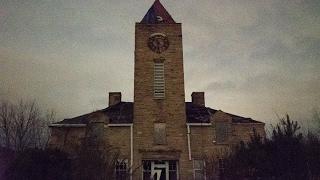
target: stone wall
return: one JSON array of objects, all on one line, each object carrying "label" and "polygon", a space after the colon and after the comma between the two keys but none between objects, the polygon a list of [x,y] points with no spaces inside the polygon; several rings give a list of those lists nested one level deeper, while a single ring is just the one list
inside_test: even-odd
[{"label": "stone wall", "polygon": [[229,144],[228,143],[222,144],[217,144],[213,141],[215,141],[215,130],[213,126],[213,125],[209,126],[191,126],[191,132],[190,136],[191,146],[191,150],[192,158],[195,159],[201,159],[205,156],[210,156],[213,154],[221,154],[221,148],[224,152],[224,150],[229,148]]},{"label": "stone wall", "polygon": [[[192,158],[200,159],[204,156],[208,156],[215,155],[220,156],[224,154],[224,151],[228,151],[232,149],[232,148],[240,143],[240,141],[248,142],[253,134],[253,128],[261,137],[265,137],[264,123],[233,123],[231,118],[228,114],[221,111],[217,111],[214,115],[211,116],[211,125],[202,125],[198,124],[197,126],[190,126],[190,132],[191,150]],[[219,143],[216,141],[217,137],[216,124],[218,122],[224,122],[228,124],[227,138],[225,142]]]},{"label": "stone wall", "polygon": [[[221,112],[211,117],[212,121],[210,126],[191,126],[190,138],[192,159],[200,159],[206,156],[222,156],[227,152],[229,152],[230,148],[242,141],[246,142],[250,140],[250,136],[253,135],[253,127],[261,136],[265,136],[264,125],[263,123],[231,123],[229,118],[225,113]],[[138,147],[134,155],[139,154],[139,158],[153,158],[157,156],[161,158],[165,157],[169,158],[178,158],[179,162],[181,179],[192,179],[193,174],[192,161],[189,161],[188,156],[187,141],[183,140],[188,136],[180,132],[186,130],[186,123],[183,126],[174,128],[168,128],[167,132],[168,140],[167,145],[161,145],[155,146],[151,143],[144,143],[144,141],[152,141],[153,134],[151,130],[136,129],[137,132],[149,132],[149,136],[143,137],[142,136],[138,142],[134,137],[134,147]],[[82,127],[73,128],[69,127],[51,127],[52,132],[48,147],[54,148],[58,148],[72,154],[78,149],[81,141],[85,136],[86,128]],[[120,159],[128,159],[128,163],[130,164],[130,127],[110,127],[106,125],[104,126],[105,134],[105,142],[113,148],[120,150]],[[216,136],[215,121],[225,121],[230,123],[230,130],[228,136],[228,141],[225,143],[219,144],[215,142]],[[141,178],[142,171],[138,168],[134,168],[136,173],[134,177],[137,179]],[[135,156],[136,165],[141,161]],[[174,122],[168,122],[168,126],[174,126]],[[179,136],[182,140],[182,141],[178,138]]]},{"label": "stone wall", "polygon": [[[137,23],[135,35],[135,55],[134,88],[134,167],[139,169],[133,179],[141,179],[141,161],[146,158],[157,159],[172,158],[179,161],[180,173],[180,178],[186,180],[192,176],[192,162],[188,161],[186,120],[185,107],[184,80],[183,66],[182,37],[181,24],[143,24]],[[165,94],[165,98],[159,100],[154,98],[153,93],[154,61],[160,58],[164,59]],[[152,52],[147,45],[148,39],[152,33],[162,33],[166,35],[170,44],[167,50],[160,54]],[[157,145],[154,141],[154,129],[155,123],[166,123],[166,128],[167,144],[161,145]],[[166,156],[170,153],[170,157]]]},{"label": "stone wall", "polygon": [[263,123],[235,123],[234,122],[232,132],[233,130],[232,137],[232,144],[237,144],[241,141],[247,142],[250,141],[250,137],[254,135],[253,129],[255,129],[258,134],[262,137],[264,137],[266,136],[265,129],[265,124]]},{"label": "stone wall", "polygon": [[105,127],[106,132],[106,136],[105,138],[109,145],[113,148],[115,148],[120,151],[120,155],[121,159],[127,159],[130,165],[130,127]]},{"label": "stone wall", "polygon": [[79,149],[81,142],[85,136],[86,132],[86,127],[51,127],[51,135],[48,143],[48,147],[53,149],[56,148],[64,151],[72,155],[76,153]]}]

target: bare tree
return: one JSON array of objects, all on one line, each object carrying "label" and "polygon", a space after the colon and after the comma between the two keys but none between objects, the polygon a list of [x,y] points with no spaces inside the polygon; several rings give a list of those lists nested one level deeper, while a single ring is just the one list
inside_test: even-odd
[{"label": "bare tree", "polygon": [[116,172],[118,165],[127,166],[127,162],[121,158],[120,150],[111,146],[105,138],[105,130],[104,125],[105,119],[105,115],[99,112],[95,112],[90,118],[91,120],[87,126],[86,133],[86,137],[82,141],[78,154],[74,161],[74,176],[73,174],[74,179],[83,180],[108,180],[110,179],[125,180],[129,179],[130,175],[130,170],[128,167],[124,169],[125,171],[120,172]]},{"label": "bare tree", "polygon": [[320,134],[320,111],[315,108],[314,108],[312,116],[313,123],[315,123],[315,129],[316,133]]},{"label": "bare tree", "polygon": [[11,119],[10,121],[12,115],[10,109],[11,111],[11,106],[8,102],[4,101],[0,103],[0,125],[1,131],[0,135],[1,139],[1,144],[4,146],[9,148],[11,145],[10,136],[12,135],[10,134],[11,128],[11,123],[12,125]]},{"label": "bare tree", "polygon": [[49,131],[48,126],[55,118],[55,114],[53,111],[43,112],[41,110],[35,101],[26,101],[20,100],[18,104],[11,103],[7,101],[0,101],[0,142],[2,146],[19,151],[21,151],[27,148],[44,148],[48,140],[49,136]]}]

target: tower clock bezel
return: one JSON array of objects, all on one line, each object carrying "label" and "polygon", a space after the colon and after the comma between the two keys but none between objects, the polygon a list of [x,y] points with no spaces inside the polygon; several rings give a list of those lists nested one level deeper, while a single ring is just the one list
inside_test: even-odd
[{"label": "tower clock bezel", "polygon": [[149,36],[148,41],[147,43],[149,48],[154,52],[159,54],[167,50],[169,46],[169,42],[168,38],[165,34],[161,33],[154,33]]}]

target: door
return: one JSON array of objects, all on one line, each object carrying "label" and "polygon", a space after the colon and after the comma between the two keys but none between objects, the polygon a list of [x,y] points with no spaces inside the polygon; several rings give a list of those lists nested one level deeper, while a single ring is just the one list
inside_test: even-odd
[{"label": "door", "polygon": [[178,161],[172,160],[167,161],[163,160],[143,160],[142,162],[143,168],[143,172],[142,170],[143,176],[143,180],[177,180],[179,179],[178,166]]},{"label": "door", "polygon": [[168,161],[152,161],[151,164],[151,176],[153,179],[154,180],[169,180],[169,166]]}]

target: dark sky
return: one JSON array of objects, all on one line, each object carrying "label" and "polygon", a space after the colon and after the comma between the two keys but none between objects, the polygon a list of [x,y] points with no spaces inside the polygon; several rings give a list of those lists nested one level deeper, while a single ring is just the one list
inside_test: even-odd
[{"label": "dark sky", "polygon": [[[249,117],[269,123],[277,119],[276,114],[283,115],[288,112],[294,120],[308,121],[314,109],[320,108],[320,0],[217,0],[161,0],[163,4],[176,21],[183,24],[184,63],[186,92],[186,100],[190,101],[191,91],[206,91],[206,105],[216,109]],[[15,101],[20,98],[29,99],[37,99],[44,108],[55,108],[59,118],[68,118],[106,107],[107,103],[107,91],[122,91],[124,101],[133,101],[134,23],[140,21],[154,0],[40,0],[0,0],[0,98]]]}]

